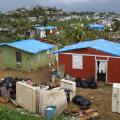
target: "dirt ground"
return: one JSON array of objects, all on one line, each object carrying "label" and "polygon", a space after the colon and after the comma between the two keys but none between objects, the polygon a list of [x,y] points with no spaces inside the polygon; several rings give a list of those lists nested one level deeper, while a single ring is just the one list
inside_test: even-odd
[{"label": "dirt ground", "polygon": [[[92,108],[97,111],[100,115],[100,120],[120,120],[120,114],[116,113],[112,113],[111,111],[112,95],[112,85],[98,85],[98,88],[96,89],[87,89],[77,88],[77,90],[76,94],[79,95],[83,96],[83,97],[91,100],[92,102],[91,108]],[[72,104],[68,105],[70,106],[70,108],[76,107]],[[94,98],[91,98],[92,97]]]},{"label": "dirt ground", "polygon": [[[79,95],[84,96],[82,97],[87,98],[91,100],[92,102],[91,108],[95,109],[96,110],[97,110],[100,115],[101,119],[99,120],[120,120],[120,114],[114,113],[111,112],[112,95],[112,85],[101,85],[99,84],[97,89],[87,89],[77,88],[77,90],[76,94]],[[29,72],[20,71],[10,70],[0,70],[0,79],[5,77],[8,76],[24,78],[29,78],[33,80],[33,82],[38,83],[43,83],[47,82],[51,80],[51,70],[52,68],[47,67],[45,68],[41,68],[35,71]],[[75,108],[76,106],[72,103],[68,105],[69,109]],[[91,98],[92,97],[94,98]]]},{"label": "dirt ground", "polygon": [[51,79],[51,74],[52,66],[51,68],[49,67],[42,67],[44,68],[40,68],[35,71],[26,72],[24,71],[19,71],[7,69],[8,70],[0,70],[0,79],[4,78],[5,77],[14,77],[23,78],[27,78],[31,79],[34,83],[38,83],[39,84],[50,81]]}]

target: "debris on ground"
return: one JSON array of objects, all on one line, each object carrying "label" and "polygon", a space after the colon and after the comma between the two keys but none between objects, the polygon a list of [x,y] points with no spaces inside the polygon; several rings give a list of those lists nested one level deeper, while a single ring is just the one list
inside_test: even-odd
[{"label": "debris on ground", "polygon": [[8,100],[3,98],[0,98],[0,103],[4,103],[2,104],[7,103],[8,103]]},{"label": "debris on ground", "polygon": [[25,81],[29,80],[28,83],[29,81],[30,83],[30,79],[26,78],[17,78],[9,77],[5,77],[0,83],[0,91],[1,95],[3,98],[8,100],[9,102],[11,99],[15,100],[16,98],[16,82],[24,80]]},{"label": "debris on ground", "polygon": [[83,114],[82,118],[81,116],[80,119],[81,120],[97,120],[98,116],[99,118],[99,113],[97,112],[92,112],[86,115],[87,114]]},{"label": "debris on ground", "polygon": [[85,108],[85,109],[90,107],[91,103],[92,102],[88,99],[86,99],[79,95],[76,95],[72,100],[73,103],[80,106],[81,108]]},{"label": "debris on ground", "polygon": [[84,114],[87,115],[91,114],[91,113],[95,112],[95,110],[91,108],[90,109],[84,110]]},{"label": "debris on ground", "polygon": [[[99,113],[97,111],[91,108],[90,109],[83,110],[83,109],[76,109],[76,108],[75,109],[71,109],[70,111],[66,110],[63,112],[64,116],[67,116],[65,118],[68,118],[68,116],[71,118],[72,118],[72,116],[74,116],[74,118],[78,119],[79,118],[79,120],[99,120],[99,116],[100,116]],[[70,116],[71,116],[71,117]]]},{"label": "debris on ground", "polygon": [[81,78],[77,78],[75,79],[76,85],[76,87],[87,88],[96,89],[97,87],[97,83],[95,82],[95,78],[93,77],[88,77],[87,79],[83,80]]}]

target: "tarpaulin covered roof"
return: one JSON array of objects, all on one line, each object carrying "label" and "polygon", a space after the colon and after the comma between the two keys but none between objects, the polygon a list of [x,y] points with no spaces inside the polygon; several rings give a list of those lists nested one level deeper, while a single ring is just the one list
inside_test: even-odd
[{"label": "tarpaulin covered roof", "polygon": [[100,24],[89,24],[87,27],[91,29],[99,30],[103,30],[105,26]]},{"label": "tarpaulin covered roof", "polygon": [[2,45],[7,45],[11,47],[19,49],[24,51],[27,52],[34,54],[36,54],[42,51],[51,49],[55,47],[55,46],[50,44],[38,41],[34,39],[29,39],[27,40],[23,40],[9,43],[5,43]]},{"label": "tarpaulin covered roof", "polygon": [[91,48],[102,51],[103,52],[117,56],[120,56],[120,43],[117,43],[113,42],[103,39],[99,39],[95,40],[82,42],[77,43],[72,45],[66,46],[63,48],[59,50],[54,52],[55,53],[60,53],[71,50],[74,50],[86,48]]},{"label": "tarpaulin covered roof", "polygon": [[38,30],[47,30],[45,29],[49,30],[52,30],[57,28],[58,27],[50,26],[36,26],[35,28]]}]

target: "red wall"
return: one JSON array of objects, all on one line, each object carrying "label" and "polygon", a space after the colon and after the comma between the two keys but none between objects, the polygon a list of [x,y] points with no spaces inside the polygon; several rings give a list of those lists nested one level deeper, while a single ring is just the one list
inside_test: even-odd
[{"label": "red wall", "polygon": [[110,58],[108,64],[108,83],[120,83],[120,59],[116,58]]},{"label": "red wall", "polygon": [[100,55],[109,56],[113,56],[107,53],[102,52],[94,49],[88,48],[89,49],[85,49],[77,50],[67,51],[67,53],[73,53],[86,54],[90,54],[93,55],[91,54],[96,55]]},{"label": "red wall", "polygon": [[[95,57],[93,56],[83,56],[83,69],[79,70],[75,69],[72,69],[72,55],[68,54],[59,54],[59,64],[65,65],[65,71],[67,74],[71,74],[74,77],[79,77],[83,79],[84,79],[88,76],[95,76]],[[120,83],[120,71],[119,73],[120,65],[120,59],[118,58],[109,58],[108,65],[108,71],[107,75],[108,79],[107,82],[110,83],[116,82]],[[112,55],[105,53],[102,52],[94,49],[92,49],[88,48],[90,49],[75,50],[71,51],[67,51],[67,53],[72,53],[85,54],[100,55],[101,55],[101,56],[96,58],[100,60],[103,59],[101,60],[105,60],[108,58],[104,57],[101,57],[102,55],[105,56],[112,56]]]},{"label": "red wall", "polygon": [[94,57],[90,57],[86,56],[83,57],[83,69],[79,70],[81,69],[77,70],[79,69],[72,69],[72,55],[68,55],[62,54],[60,55],[59,56],[59,64],[64,64],[65,66],[65,72],[68,74],[70,74],[75,77],[79,77],[83,79],[84,79],[88,76],[94,76],[95,74],[95,63],[94,65],[95,61]]}]

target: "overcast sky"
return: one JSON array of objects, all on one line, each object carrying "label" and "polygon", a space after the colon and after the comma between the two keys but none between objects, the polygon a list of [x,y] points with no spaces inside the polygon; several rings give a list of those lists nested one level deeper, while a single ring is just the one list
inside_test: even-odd
[{"label": "overcast sky", "polygon": [[56,6],[57,8],[61,8],[66,11],[85,11],[83,10],[88,11],[111,11],[120,12],[120,0],[0,0],[0,11],[4,11],[13,10],[17,8],[24,7],[22,6],[29,7],[34,6],[38,4],[38,5],[45,6],[54,6],[52,7]]}]

